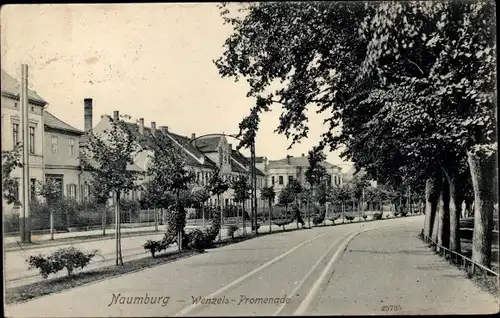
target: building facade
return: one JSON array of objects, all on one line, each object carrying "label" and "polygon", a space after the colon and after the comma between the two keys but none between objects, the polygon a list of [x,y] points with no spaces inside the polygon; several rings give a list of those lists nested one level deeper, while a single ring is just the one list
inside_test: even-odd
[{"label": "building facade", "polygon": [[[278,194],[293,180],[297,180],[302,185],[306,187],[309,186],[306,180],[305,173],[309,164],[308,158],[303,154],[299,157],[287,156],[286,158],[278,160],[271,160],[267,162],[267,181],[269,186],[274,186],[276,194],[276,203],[278,200]],[[338,166],[325,162],[320,163],[325,167],[327,173],[326,180],[327,183],[335,187],[343,187],[343,180],[342,169]]]},{"label": "building facade", "polygon": [[[3,70],[1,70],[1,146],[2,152],[12,150],[16,144],[22,144],[23,139],[22,122],[22,116],[20,98],[20,82]],[[28,119],[29,117],[28,129],[29,167],[30,183],[33,187],[40,181],[44,181],[44,110],[48,103],[34,91],[28,89]],[[2,197],[2,207],[5,214],[14,213],[19,213],[19,207],[12,204],[7,204]],[[21,185],[22,169],[18,168],[12,172],[11,176],[17,179]],[[21,201],[23,193],[19,185],[17,198]]]}]

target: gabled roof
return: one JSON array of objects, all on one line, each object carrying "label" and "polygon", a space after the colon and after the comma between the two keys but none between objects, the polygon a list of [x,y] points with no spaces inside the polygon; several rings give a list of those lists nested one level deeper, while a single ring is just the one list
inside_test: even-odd
[{"label": "gabled roof", "polygon": [[203,152],[216,152],[219,144],[222,137],[221,136],[217,136],[213,137],[214,136],[209,136],[207,137],[201,137],[195,140],[194,142],[199,150]]},{"label": "gabled roof", "polygon": [[[248,167],[252,164],[251,163],[250,159],[246,157],[238,151],[233,149],[231,152],[231,158],[236,161],[241,165]],[[256,174],[260,176],[265,176],[265,174],[257,168],[256,170]],[[241,166],[237,165],[240,169],[242,169]],[[245,170],[243,170],[246,172],[249,172]]]},{"label": "gabled roof", "polygon": [[45,110],[44,111],[44,126],[53,129],[63,132],[71,133],[72,134],[82,135],[85,133],[84,132],[66,123],[53,115],[49,112]]},{"label": "gabled roof", "polygon": [[[268,166],[270,169],[280,167],[294,166],[295,167],[307,167],[309,166],[309,162],[308,158],[304,156],[299,157],[295,157],[291,156],[289,158],[285,158],[277,160],[271,160],[268,162]],[[329,163],[325,161],[324,161],[320,164],[326,168],[340,168],[337,166]]]},{"label": "gabled roof", "polygon": [[[20,82],[6,72],[2,68],[1,73],[1,91],[2,95],[5,95],[12,98],[19,99],[20,89]],[[44,106],[48,103],[34,91],[28,89],[28,98],[30,102]]]}]

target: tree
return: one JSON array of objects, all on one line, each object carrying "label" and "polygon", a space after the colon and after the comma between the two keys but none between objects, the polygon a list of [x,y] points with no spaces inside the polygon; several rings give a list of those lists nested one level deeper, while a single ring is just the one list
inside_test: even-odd
[{"label": "tree", "polygon": [[185,155],[177,148],[169,138],[162,134],[158,134],[152,138],[153,144],[153,154],[150,156],[152,160],[150,165],[147,170],[147,175],[150,179],[150,184],[148,188],[152,190],[152,199],[156,199],[157,204],[165,201],[165,197],[170,193],[175,197],[175,208],[169,218],[169,232],[175,235],[179,251],[183,251],[183,241],[185,237],[184,229],[186,222],[185,202],[181,199],[181,194],[186,191],[196,178],[196,174],[191,170],[187,168]]},{"label": "tree", "polygon": [[243,233],[246,233],[246,227],[245,216],[246,218],[245,203],[250,197],[250,192],[252,188],[249,180],[247,176],[241,176],[235,180],[231,185],[234,191],[234,201],[242,205],[242,219]]},{"label": "tree", "polygon": [[[229,183],[225,180],[222,178],[219,167],[215,169],[215,170],[208,181],[207,188],[207,189],[212,195],[216,195],[217,196],[218,208],[219,212],[222,214],[222,210],[220,196],[224,193],[229,189]],[[221,237],[221,235],[222,227],[219,233],[219,240]],[[253,220],[252,222],[252,229],[253,227]],[[222,215],[221,216],[221,223],[222,221]]]},{"label": "tree", "polygon": [[[496,50],[494,43],[494,8],[491,2],[460,3],[456,2],[391,2],[356,4],[342,3],[299,3],[284,7],[273,3],[244,5],[235,18],[227,7],[221,7],[224,21],[233,25],[233,34],[227,39],[223,56],[215,62],[222,76],[238,78],[244,76],[250,85],[248,95],[256,98],[257,102],[250,115],[241,122],[240,129],[244,136],[252,136],[258,128],[259,114],[271,110],[272,104],[281,104],[284,110],[277,131],[292,139],[292,145],[308,134],[306,110],[315,103],[321,112],[328,110],[333,114],[324,122],[331,127],[324,135],[320,146],[335,149],[342,145],[346,146],[345,157],[353,160],[358,168],[363,167],[375,179],[399,188],[403,181],[423,190],[423,183],[428,182],[427,190],[441,193],[441,174],[443,169],[453,173],[467,155],[476,197],[474,259],[488,265],[491,252],[490,235],[493,193],[497,193],[495,162],[496,156],[494,89],[495,78],[494,65]],[[428,208],[425,218],[432,219],[440,196],[427,192]],[[461,178],[452,178],[448,183],[456,189],[462,189],[457,182]],[[457,203],[461,193],[455,191],[450,199]],[[340,135],[333,134],[341,122],[342,128]],[[278,88],[270,92],[270,87],[279,81]]]},{"label": "tree", "polygon": [[293,189],[290,185],[291,184],[287,184],[287,186],[280,191],[278,197],[278,203],[281,205],[285,207],[285,218],[289,217],[288,216],[288,207],[295,201],[296,197],[295,193]]},{"label": "tree", "polygon": [[271,230],[272,226],[271,224],[272,216],[272,209],[273,203],[275,200],[276,194],[273,186],[269,186],[271,187],[263,187],[261,190],[261,198],[266,201],[268,202],[269,208],[269,231],[271,234]]},{"label": "tree", "polygon": [[135,139],[127,127],[124,121],[120,120],[112,120],[110,129],[105,131],[101,134],[90,133],[89,144],[82,157],[84,167],[89,170],[92,176],[92,186],[96,189],[104,189],[114,194],[115,200],[115,216],[117,219],[116,242],[117,240],[116,265],[123,265],[123,261],[121,253],[120,220],[120,195],[136,188],[135,182],[137,177],[137,173],[128,168],[135,163],[133,159],[137,151],[137,144]]},{"label": "tree", "polygon": [[18,198],[19,184],[18,180],[12,177],[12,172],[17,168],[22,168],[21,157],[22,145],[18,144],[10,151],[2,151],[2,186],[3,198],[7,204],[12,204],[19,205],[20,203]]}]

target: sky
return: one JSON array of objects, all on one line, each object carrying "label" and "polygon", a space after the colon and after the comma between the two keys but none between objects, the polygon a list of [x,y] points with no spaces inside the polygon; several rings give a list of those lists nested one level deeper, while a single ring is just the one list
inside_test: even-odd
[{"label": "sky", "polygon": [[[222,55],[224,41],[231,34],[232,28],[223,24],[216,3],[191,3],[187,4],[51,5],[13,5],[3,6],[1,12],[1,68],[19,80],[21,64],[26,63],[29,68],[29,86],[49,103],[48,111],[73,126],[83,130],[83,98],[93,98],[93,125],[97,124],[101,115],[110,114],[117,110],[136,119],[143,118],[148,127],[153,120],[157,126],[168,126],[170,131],[187,136],[221,132],[231,134],[238,133],[238,124],[249,112],[255,100],[246,97],[248,87],[245,81],[236,83],[230,78],[221,78],[213,61]],[[298,156],[307,152],[320,141],[319,137],[328,127],[323,124],[323,117],[316,115],[313,108],[309,113],[310,134],[306,140],[288,150],[289,143],[284,136],[273,132],[279,124],[280,108],[276,105],[274,111],[262,115],[256,146],[257,156],[264,156],[271,160],[281,159],[287,155]],[[341,160],[337,152],[327,154],[327,161],[348,169],[350,164]],[[236,146],[237,140],[227,140]]]}]

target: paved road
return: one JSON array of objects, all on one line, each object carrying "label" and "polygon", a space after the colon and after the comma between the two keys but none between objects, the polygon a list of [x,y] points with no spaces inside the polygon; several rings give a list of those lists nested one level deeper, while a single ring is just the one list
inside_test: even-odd
[{"label": "paved road", "polygon": [[[214,316],[322,314],[418,314],[493,313],[498,311],[498,304],[493,296],[480,291],[456,269],[429,251],[417,237],[423,223],[423,217],[403,218],[284,233],[262,237],[212,250],[205,253],[150,269],[44,297],[22,304],[6,307],[6,315],[13,317],[30,317],[165,316],[183,315],[194,316]],[[122,297],[142,297],[156,300],[156,304],[126,304],[128,299]],[[218,298],[208,304],[192,303],[200,297]],[[391,305],[401,310],[392,312],[382,311],[382,305]]]}]

